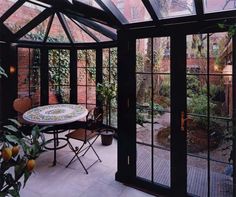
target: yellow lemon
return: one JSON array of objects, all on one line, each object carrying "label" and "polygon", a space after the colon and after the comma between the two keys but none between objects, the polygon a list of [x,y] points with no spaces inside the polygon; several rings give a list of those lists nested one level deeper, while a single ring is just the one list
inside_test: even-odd
[{"label": "yellow lemon", "polygon": [[13,146],[12,149],[12,156],[14,157],[18,155],[20,148],[19,146]]},{"label": "yellow lemon", "polygon": [[11,148],[4,148],[2,151],[2,157],[4,161],[9,161],[10,160],[12,156],[12,152]]},{"label": "yellow lemon", "polygon": [[36,163],[34,159],[31,159],[27,161],[27,166],[26,164],[27,170],[31,172],[34,168]]}]

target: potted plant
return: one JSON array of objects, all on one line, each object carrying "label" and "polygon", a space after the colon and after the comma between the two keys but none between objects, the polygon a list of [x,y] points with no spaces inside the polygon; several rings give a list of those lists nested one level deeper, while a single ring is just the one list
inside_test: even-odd
[{"label": "potted plant", "polygon": [[[109,111],[112,99],[114,99],[116,96],[116,92],[117,88],[115,83],[110,83],[106,81],[101,84],[99,82],[97,85],[97,91],[99,95],[99,98],[101,102],[105,107],[105,114],[104,112],[106,119],[106,126],[108,126],[108,123]],[[115,132],[114,131],[114,130],[110,128],[106,128],[101,131],[101,137],[103,146],[104,145],[108,145],[112,144],[113,137]]]},{"label": "potted plant", "polygon": [[24,187],[28,179],[32,173],[34,168],[35,168],[36,162],[35,160],[43,150],[44,141],[39,140],[41,136],[40,133],[45,128],[40,128],[37,126],[33,127],[31,133],[31,138],[25,135],[21,128],[21,124],[17,121],[13,119],[9,119],[11,122],[11,124],[4,126],[0,131],[0,167],[1,171],[0,172],[0,196],[20,196],[19,192],[22,187]]}]

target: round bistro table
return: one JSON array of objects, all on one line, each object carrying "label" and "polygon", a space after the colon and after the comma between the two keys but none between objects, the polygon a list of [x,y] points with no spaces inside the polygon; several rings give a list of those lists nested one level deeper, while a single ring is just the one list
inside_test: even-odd
[{"label": "round bistro table", "polygon": [[[23,114],[23,119],[28,122],[31,123],[38,125],[49,126],[49,125],[53,127],[54,126],[58,125],[62,125],[74,122],[86,117],[88,111],[85,107],[81,105],[71,104],[56,104],[52,105],[48,105],[36,107],[31,109],[27,111]],[[59,146],[59,141],[64,141],[68,142],[66,138],[58,137],[59,132],[60,133],[65,131],[64,130],[56,129],[52,129],[52,131],[47,131],[44,133],[53,134],[53,138],[48,140],[47,142],[52,142],[53,140],[54,144],[53,147],[44,147],[49,150],[53,150],[54,152],[53,166],[56,165],[56,151],[66,146],[68,144],[66,143],[61,146]]]}]

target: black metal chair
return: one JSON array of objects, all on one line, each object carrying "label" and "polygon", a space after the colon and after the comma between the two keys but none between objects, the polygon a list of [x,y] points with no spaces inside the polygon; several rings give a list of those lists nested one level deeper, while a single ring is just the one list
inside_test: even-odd
[{"label": "black metal chair", "polygon": [[[96,162],[101,161],[100,157],[98,155],[93,146],[94,142],[96,141],[100,134],[100,131],[102,127],[103,116],[102,109],[99,107],[93,108],[95,109],[90,110],[86,117],[85,128],[78,128],[72,131],[66,135],[69,147],[74,153],[75,154],[66,167],[67,167],[77,158],[81,164],[87,175],[88,173],[88,169],[96,163]],[[95,154],[97,158],[97,160],[90,165],[90,166],[86,168],[84,164],[82,162],[80,158],[80,157],[85,155],[88,151],[90,148]],[[70,140],[72,139],[77,140],[78,140],[82,142],[81,146],[73,146]]]}]

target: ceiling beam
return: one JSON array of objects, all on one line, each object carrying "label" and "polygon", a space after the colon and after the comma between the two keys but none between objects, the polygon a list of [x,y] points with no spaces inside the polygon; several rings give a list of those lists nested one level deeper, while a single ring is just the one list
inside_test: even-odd
[{"label": "ceiling beam", "polygon": [[52,10],[54,9],[48,8],[50,9],[46,9],[34,18],[27,24],[25,26],[15,33],[15,40],[17,40],[29,32],[38,25],[51,15],[52,15],[54,11]]},{"label": "ceiling beam", "polygon": [[113,40],[117,40],[117,35],[111,31],[102,26],[97,23],[87,19],[81,17],[77,17],[73,15],[70,15],[68,14],[69,17],[74,19],[80,23],[84,24],[86,26],[91,28],[107,37]]},{"label": "ceiling beam", "polygon": [[159,20],[155,10],[154,9],[154,8],[151,3],[151,2],[146,0],[142,0],[143,3],[150,15],[154,22],[160,21]]},{"label": "ceiling beam", "polygon": [[196,13],[199,18],[199,19],[203,17],[204,12],[203,1],[195,0],[194,1],[195,5]]},{"label": "ceiling beam", "polygon": [[[137,38],[135,37],[140,38],[158,36],[171,36],[177,34],[175,33],[186,34],[184,35],[191,34],[196,34],[196,33],[200,34],[204,33],[221,32],[228,32],[227,27],[228,25],[236,23],[236,17],[233,19],[227,20],[223,19],[219,19],[214,21],[213,20],[203,21],[197,21],[185,23],[171,24],[157,27],[155,26],[151,26],[144,28],[144,26],[141,28],[130,29],[130,33],[132,37]],[[226,28],[220,28],[218,24],[221,24],[219,23],[224,23],[226,27]]]},{"label": "ceiling beam", "polygon": [[[215,21],[235,19],[236,17],[236,10],[230,10],[232,11],[216,12],[212,13],[204,14],[202,18],[199,18],[198,15],[187,16],[181,17],[171,18],[163,19],[159,20],[158,24],[159,28],[161,26],[174,26],[180,24],[182,24],[195,23],[200,21],[205,22],[211,21],[211,23],[218,23],[216,22],[212,22]],[[125,29],[136,29],[148,27],[156,26],[155,22],[153,21],[148,21],[146,22],[132,23],[124,25],[123,25]]]},{"label": "ceiling beam", "polygon": [[14,37],[14,34],[2,23],[0,23],[0,40],[3,41],[12,41]]},{"label": "ceiling beam", "polygon": [[24,4],[26,0],[20,0],[18,1],[9,8],[0,18],[0,23],[4,22],[7,18],[13,14],[16,10]]},{"label": "ceiling beam", "polygon": [[43,42],[45,43],[47,39],[51,28],[55,13],[51,15],[48,23],[44,38]]},{"label": "ceiling beam", "polygon": [[65,18],[63,14],[59,13],[57,13],[57,15],[64,30],[68,38],[71,43],[74,43],[74,40],[72,34]]},{"label": "ceiling beam", "polygon": [[82,24],[81,24],[73,19],[70,18],[75,24],[76,25],[80,28],[86,33],[93,39],[97,42],[101,42],[100,41],[87,27]]},{"label": "ceiling beam", "polygon": [[76,2],[76,4],[71,4],[69,1],[65,0],[39,0],[39,1],[52,5],[55,10],[66,14],[71,14],[85,18],[104,24],[110,26],[114,28],[120,28],[121,25],[115,20],[109,16],[106,12],[100,9],[93,7],[81,2]]},{"label": "ceiling beam", "polygon": [[[96,0],[96,1],[101,7],[104,11],[108,13],[109,16],[115,20],[117,20],[118,23],[123,24],[127,24],[128,22],[128,21],[120,11],[111,0]],[[73,1],[76,2],[76,0]]]},{"label": "ceiling beam", "polygon": [[159,20],[160,20],[160,19],[162,16],[162,14],[160,10],[161,10],[160,6],[160,2],[155,0],[150,0],[148,1],[146,0],[147,3],[150,3],[155,13]]}]

